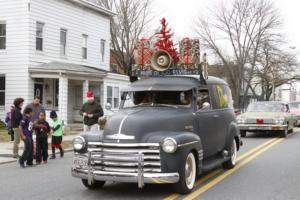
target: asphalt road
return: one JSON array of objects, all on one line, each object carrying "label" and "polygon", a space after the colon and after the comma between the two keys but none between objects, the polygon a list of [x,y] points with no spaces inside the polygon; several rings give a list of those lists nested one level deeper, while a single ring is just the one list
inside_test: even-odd
[{"label": "asphalt road", "polygon": [[188,196],[184,196],[173,194],[171,186],[165,185],[146,185],[144,189],[139,190],[136,184],[112,183],[106,184],[103,189],[94,191],[87,190],[82,185],[79,179],[72,178],[70,174],[70,168],[72,160],[72,153],[67,153],[63,159],[50,160],[48,164],[29,168],[21,169],[17,163],[13,163],[0,165],[0,199],[11,200],[25,200],[29,199],[38,200],[51,200],[102,199],[161,199],[165,198],[170,199],[181,199],[236,200],[258,200],[279,199],[285,200],[300,199],[300,137],[300,133],[296,133],[285,139],[276,138],[276,135],[251,135],[243,140],[245,144],[239,153],[240,159],[236,167],[232,170],[227,171],[220,168],[199,177],[197,184],[198,184],[193,193]]}]

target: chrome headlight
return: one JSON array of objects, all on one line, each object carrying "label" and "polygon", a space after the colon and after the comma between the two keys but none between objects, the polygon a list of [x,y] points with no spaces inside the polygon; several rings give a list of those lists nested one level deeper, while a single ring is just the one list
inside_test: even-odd
[{"label": "chrome headlight", "polygon": [[78,151],[82,150],[85,146],[85,140],[82,136],[78,136],[74,138],[73,142],[73,146],[74,150]]},{"label": "chrome headlight", "polygon": [[169,153],[174,153],[177,149],[177,143],[175,139],[170,137],[168,137],[164,139],[162,144],[162,148],[164,152]]},{"label": "chrome headlight", "polygon": [[240,124],[244,124],[246,120],[246,119],[242,117],[238,117],[237,119],[237,123]]},{"label": "chrome headlight", "polygon": [[283,124],[284,122],[284,118],[279,118],[275,119],[275,124]]}]

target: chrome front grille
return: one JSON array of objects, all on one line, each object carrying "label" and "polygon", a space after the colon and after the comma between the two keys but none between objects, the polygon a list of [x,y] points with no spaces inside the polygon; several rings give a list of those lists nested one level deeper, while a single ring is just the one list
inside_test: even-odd
[{"label": "chrome front grille", "polygon": [[[257,119],[261,119],[259,118],[247,118],[245,121],[245,123],[250,124],[256,124],[257,123]],[[266,124],[274,124],[275,123],[273,119],[263,119],[265,125]]]},{"label": "chrome front grille", "polygon": [[[137,143],[124,143],[126,144],[118,143],[110,143],[92,142],[88,142],[88,151],[91,152],[91,165],[93,166],[94,170],[98,170],[112,172],[118,172],[137,173],[141,166],[144,172],[161,172],[160,154],[159,145],[158,143],[143,143],[145,144]],[[140,163],[140,158],[142,158],[142,163]]]}]

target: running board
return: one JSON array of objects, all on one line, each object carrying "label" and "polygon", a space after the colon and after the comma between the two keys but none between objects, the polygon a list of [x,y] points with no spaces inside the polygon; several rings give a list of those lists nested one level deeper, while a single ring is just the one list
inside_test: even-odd
[{"label": "running board", "polygon": [[203,163],[202,170],[205,172],[209,171],[215,168],[220,166],[223,163],[229,159],[231,158],[229,157],[224,157],[226,158],[219,156],[215,157],[213,157],[206,160],[203,160]]}]

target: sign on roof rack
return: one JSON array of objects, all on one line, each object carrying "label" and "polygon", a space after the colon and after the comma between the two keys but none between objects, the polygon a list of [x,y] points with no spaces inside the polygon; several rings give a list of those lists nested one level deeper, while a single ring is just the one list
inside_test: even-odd
[{"label": "sign on roof rack", "polygon": [[173,35],[166,21],[164,17],[161,21],[161,28],[159,32],[155,33],[152,37],[148,38],[141,38],[135,47],[134,54],[134,59],[135,63],[131,69],[131,76],[136,77],[158,77],[174,75],[200,75],[200,79],[203,79],[204,82],[208,76],[207,71],[207,67],[206,54],[204,54],[202,62],[200,62],[200,48],[198,39],[183,38],[179,43],[179,50],[174,46],[172,39]]}]

